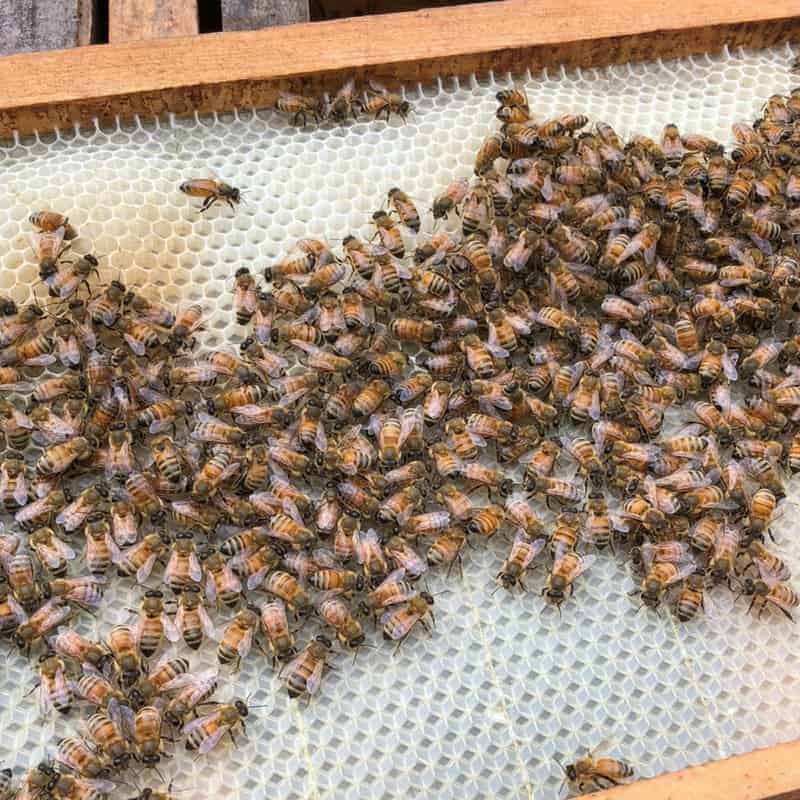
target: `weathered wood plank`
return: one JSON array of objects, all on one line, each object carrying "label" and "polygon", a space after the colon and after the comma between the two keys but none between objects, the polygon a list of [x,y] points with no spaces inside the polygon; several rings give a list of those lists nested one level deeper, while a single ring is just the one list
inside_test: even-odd
[{"label": "weathered wood plank", "polygon": [[196,0],[109,0],[109,40],[111,44],[176,36],[190,36],[198,33],[198,17]]},{"label": "weathered wood plank", "polygon": [[308,0],[222,0],[221,6],[222,12],[222,25],[224,31],[233,31],[256,30],[261,28],[291,24],[309,21],[309,5]]},{"label": "weathered wood plank", "polygon": [[264,29],[260,31],[221,33],[36,54],[21,54],[0,59],[0,136],[89,122],[139,115],[181,114],[270,106],[281,89],[317,93],[337,90],[347,78],[373,78],[392,85],[432,80],[439,76],[512,72],[558,65],[587,67],[715,51],[728,46],[760,47],[800,39],[800,0],[775,0],[760,5],[747,0],[694,0],[691,10],[659,0],[572,0],[508,0],[497,2]]},{"label": "weathered wood plank", "polygon": [[800,800],[800,740],[756,751],[724,760],[710,763],[586,796],[586,800]]},{"label": "weathered wood plank", "polygon": [[79,42],[79,29],[81,22],[78,0],[0,0],[0,55],[35,51],[61,49],[75,47]]}]

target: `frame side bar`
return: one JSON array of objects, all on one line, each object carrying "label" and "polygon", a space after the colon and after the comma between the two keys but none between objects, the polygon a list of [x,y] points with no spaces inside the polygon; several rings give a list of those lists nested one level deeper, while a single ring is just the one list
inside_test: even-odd
[{"label": "frame side bar", "polygon": [[793,741],[676,772],[587,795],[587,800],[800,800],[800,741]]},{"label": "frame side bar", "polygon": [[429,81],[441,76],[513,72],[557,66],[588,67],[718,51],[724,46],[763,47],[800,39],[800,0],[776,0],[760,5],[748,0],[695,0],[689,4],[672,4],[657,0],[572,0],[506,0],[499,2],[304,24],[255,31],[212,34],[9,56],[0,60],[0,137],[89,124],[141,116],[219,112],[240,108],[263,108],[273,104],[280,89],[313,93],[336,90],[345,79],[372,77],[394,85]]}]

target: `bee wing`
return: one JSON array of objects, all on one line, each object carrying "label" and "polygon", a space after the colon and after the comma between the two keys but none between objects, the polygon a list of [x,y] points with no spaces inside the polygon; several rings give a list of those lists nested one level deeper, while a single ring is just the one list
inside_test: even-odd
[{"label": "bee wing", "polygon": [[554,195],[553,185],[551,178],[549,174],[546,174],[542,182],[542,186],[540,190],[540,194],[545,201],[549,203],[552,199]]},{"label": "bee wing", "polygon": [[725,610],[718,600],[713,598],[710,592],[704,590],[702,597],[702,607],[705,615],[711,619],[717,619],[723,614]]},{"label": "bee wing", "polygon": [[205,636],[212,640],[217,638],[217,634],[214,626],[206,609],[202,604],[198,608],[198,613]]},{"label": "bee wing", "polygon": [[198,749],[198,753],[202,754],[206,754],[213,750],[230,728],[230,726],[225,725],[221,725],[214,733],[203,740]]},{"label": "bee wing", "polygon": [[48,688],[45,682],[41,681],[38,687],[37,694],[38,704],[41,717],[46,717],[52,708],[51,696]]},{"label": "bee wing", "polygon": [[62,560],[55,547],[41,546],[36,548],[35,549],[36,553],[45,564],[52,568],[56,568],[60,565]]},{"label": "bee wing", "polygon": [[81,524],[83,515],[79,513],[80,509],[81,501],[80,497],[63,508],[61,512],[56,517],[56,522],[60,525],[67,531],[75,530]]},{"label": "bee wing", "polygon": [[112,515],[112,529],[116,542],[120,547],[133,544],[136,541],[137,535],[135,520],[133,514],[122,517],[116,515]]},{"label": "bee wing", "polygon": [[88,778],[78,778],[75,782],[85,785],[87,789],[93,789],[98,793],[107,795],[112,793],[116,789],[118,784],[106,779]]},{"label": "bee wing", "polygon": [[105,542],[110,554],[110,556],[112,563],[117,564],[122,560],[122,554],[119,548],[110,533],[107,533],[105,537]]},{"label": "bee wing", "polygon": [[26,622],[28,618],[27,614],[15,598],[10,593],[6,601],[13,615],[18,623]]},{"label": "bee wing", "polygon": [[16,503],[21,506],[27,502],[28,496],[28,485],[27,480],[24,475],[20,475],[17,480],[17,483],[13,493],[13,497]]},{"label": "bee wing", "polygon": [[240,640],[237,647],[237,652],[240,658],[243,659],[248,655],[252,647],[253,641],[254,631],[251,627],[245,633]]},{"label": "bee wing", "polygon": [[294,501],[290,498],[284,498],[281,504],[284,512],[294,520],[298,524],[305,527],[305,523]]},{"label": "bee wing", "polygon": [[161,620],[165,637],[171,642],[176,642],[180,640],[181,634],[179,629],[166,613],[162,613]]},{"label": "bee wing", "polygon": [[735,381],[738,379],[738,373],[736,366],[739,356],[739,352],[734,352],[732,353],[726,353],[722,358],[723,371],[728,380]]},{"label": "bee wing", "polygon": [[412,273],[409,267],[405,264],[401,262],[395,262],[395,269],[398,276],[400,278],[403,280],[410,280],[412,277]]},{"label": "bee wing", "polygon": [[137,569],[136,576],[137,582],[143,585],[150,575],[157,559],[157,553],[151,553],[142,565]]},{"label": "bee wing", "polygon": [[191,553],[189,557],[189,574],[192,580],[196,583],[200,583],[202,580],[202,568],[196,553]]},{"label": "bee wing", "polygon": [[522,564],[523,568],[527,568],[542,551],[546,545],[546,540],[542,537],[531,542],[530,538],[520,529],[516,534],[512,548],[512,554],[518,546],[525,546],[525,553]]},{"label": "bee wing", "polygon": [[355,91],[355,80],[352,78],[347,81],[337,93],[336,97],[343,97],[347,98],[353,95]]},{"label": "bee wing", "polygon": [[216,584],[211,573],[206,574],[205,587],[205,595],[209,603],[215,603],[217,598]]},{"label": "bee wing", "polygon": [[669,586],[679,581],[683,580],[696,571],[697,566],[693,559],[689,558],[690,559],[678,567],[678,571],[674,577],[669,582]]},{"label": "bee wing", "polygon": [[164,571],[163,580],[165,584],[169,583],[176,571],[178,560],[178,555],[177,551],[173,550],[170,555],[167,565]]},{"label": "bee wing", "polygon": [[489,341],[485,344],[486,348],[492,356],[499,358],[506,358],[510,355],[508,350],[500,346],[497,342],[496,335],[493,342],[493,332],[490,332],[489,337]]},{"label": "bee wing", "polygon": [[649,475],[645,477],[643,484],[647,501],[656,508],[658,508],[658,493],[656,483],[652,476]]},{"label": "bee wing", "polygon": [[398,443],[401,448],[414,430],[424,423],[424,413],[421,405],[404,412],[400,420],[401,429]]},{"label": "bee wing", "polygon": [[144,628],[144,617],[140,614],[131,626],[133,637],[137,647],[139,647]]},{"label": "bee wing", "polygon": [[309,695],[314,695],[318,690],[321,684],[321,680],[323,675],[325,664],[324,660],[318,660],[315,664],[313,669],[306,682],[306,690]]},{"label": "bee wing", "polygon": [[209,424],[214,424],[226,426],[226,423],[222,422],[222,420],[207,413],[200,410],[196,415],[199,422]]},{"label": "bee wing", "polygon": [[141,357],[145,357],[146,349],[144,342],[136,339],[128,333],[124,333],[123,338],[134,354]]},{"label": "bee wing", "polygon": [[589,569],[597,560],[597,556],[591,554],[587,555],[580,556],[580,562],[573,575],[573,580],[574,580]]},{"label": "bee wing", "polygon": [[368,79],[368,92],[373,94],[384,95],[388,95],[388,90],[385,86],[378,82],[373,79]]},{"label": "bee wing", "polygon": [[172,426],[172,422],[169,418],[164,420],[154,420],[150,425],[148,429],[150,434],[157,434],[167,430]]},{"label": "bee wing", "polygon": [[248,577],[246,584],[248,590],[252,591],[260,585],[269,570],[269,566],[265,566],[260,569]]},{"label": "bee wing", "polygon": [[315,446],[319,451],[324,452],[328,446],[328,439],[322,422],[318,422],[315,437]]}]

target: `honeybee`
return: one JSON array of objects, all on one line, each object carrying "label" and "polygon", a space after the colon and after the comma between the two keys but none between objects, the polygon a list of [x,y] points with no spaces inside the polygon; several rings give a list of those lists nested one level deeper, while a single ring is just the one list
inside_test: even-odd
[{"label": "honeybee", "polygon": [[136,712],[133,722],[133,741],[136,757],[142,764],[148,766],[157,764],[165,754],[162,750],[162,730],[163,720],[161,710],[155,706],[144,706]]},{"label": "honeybee", "polygon": [[84,530],[86,543],[83,555],[89,570],[94,576],[104,576],[112,564],[119,564],[123,558],[111,534],[111,527],[104,512],[93,512],[88,517]]},{"label": "honeybee", "polygon": [[32,556],[26,552],[20,552],[6,558],[3,565],[8,585],[15,599],[26,612],[34,611],[42,597],[42,590],[36,579],[35,565]]},{"label": "honeybee", "polygon": [[404,605],[396,609],[391,609],[385,612],[381,618],[384,639],[397,642],[395,653],[410,634],[415,626],[419,624],[430,634],[432,630],[427,621],[427,616],[431,616],[431,621],[435,623],[432,607],[435,601],[429,592],[423,592],[413,597]]},{"label": "honeybee", "polygon": [[229,664],[234,662],[234,670],[238,671],[242,659],[248,655],[252,646],[255,634],[260,622],[259,610],[254,606],[248,606],[248,608],[241,610],[228,624],[224,630],[217,649],[217,657],[220,664]]},{"label": "honeybee", "polygon": [[141,707],[156,700],[162,692],[178,686],[191,680],[191,676],[187,675],[189,668],[189,661],[184,658],[167,659],[163,657],[154,668],[146,675],[142,675],[128,693],[134,708]]},{"label": "honeybee", "polygon": [[28,482],[25,476],[25,462],[19,458],[7,458],[0,465],[0,500],[8,510],[12,509],[17,506],[24,506],[28,501]]},{"label": "honeybee", "polygon": [[389,92],[386,88],[374,80],[369,80],[368,85],[368,97],[363,106],[365,112],[373,114],[376,121],[384,112],[388,123],[392,113],[397,114],[405,122],[408,115],[412,111],[411,104],[398,94]]},{"label": "honeybee", "polygon": [[29,240],[39,265],[39,276],[42,281],[56,273],[59,268],[59,262],[64,251],[70,246],[64,242],[66,230],[62,225],[53,229],[42,228],[37,232],[29,234]]},{"label": "honeybee", "polygon": [[373,221],[376,226],[382,244],[394,257],[402,259],[405,254],[405,247],[402,236],[394,221],[386,211],[376,211],[373,215]]},{"label": "honeybee", "polygon": [[531,539],[523,532],[519,531],[516,536],[510,552],[497,574],[496,579],[505,589],[510,590],[517,584],[527,591],[523,579],[532,562],[544,548],[547,541],[543,538]]},{"label": "honeybee", "polygon": [[559,608],[566,598],[567,590],[571,595],[574,591],[574,581],[589,568],[596,558],[590,555],[581,556],[573,551],[568,551],[555,561],[548,576],[547,581],[542,593],[546,601]]},{"label": "honeybee", "polygon": [[241,200],[241,191],[222,180],[211,172],[208,177],[188,180],[179,185],[180,191],[191,197],[203,198],[203,202],[199,210],[203,212],[209,209],[217,202],[226,202],[234,211],[236,206]]},{"label": "honeybee", "polygon": [[269,645],[272,655],[273,665],[278,661],[286,661],[296,654],[294,637],[288,625],[285,606],[279,598],[262,602],[259,608],[261,627]]},{"label": "honeybee", "polygon": [[588,752],[586,757],[580,759],[564,767],[565,780],[573,791],[580,793],[592,792],[610,788],[622,784],[634,775],[634,770],[632,766],[623,761],[607,757],[596,758],[596,754],[602,746]]},{"label": "honeybee", "polygon": [[130,686],[136,681],[142,672],[142,661],[138,651],[135,630],[129,625],[116,625],[109,631],[106,641],[109,650],[114,660],[116,670],[119,674],[124,686]]},{"label": "honeybee", "polygon": [[[29,652],[31,647],[54,631],[74,616],[74,611],[66,599],[59,597],[53,597],[48,600],[29,616],[27,620],[20,623],[13,635],[14,641],[17,646]],[[32,606],[20,599],[19,604],[27,611]]]},{"label": "honeybee", "polygon": [[774,493],[768,488],[763,487],[756,490],[750,499],[748,511],[749,511],[749,523],[750,531],[756,534],[761,534],[767,532],[770,525],[774,518],[777,507],[777,499]]},{"label": "honeybee", "polygon": [[411,230],[418,234],[420,228],[420,220],[418,212],[414,204],[406,193],[395,187],[389,190],[388,195],[388,200],[402,223]]},{"label": "honeybee", "polygon": [[211,714],[197,718],[185,725],[181,732],[186,738],[186,750],[197,750],[199,754],[206,754],[215,748],[226,733],[233,737],[233,731],[239,727],[245,728],[245,719],[249,713],[248,706],[241,700],[236,700],[232,703],[219,705]]},{"label": "honeybee", "polygon": [[[210,698],[216,690],[218,683],[218,674],[216,669],[208,670],[194,675],[187,673],[189,663],[185,659],[166,663],[161,669],[165,677],[170,674],[174,675],[166,681],[160,680],[155,684],[159,687],[153,694],[157,694],[162,690],[178,688],[177,692],[169,701],[164,710],[164,718],[171,726],[178,727],[183,725],[187,717],[193,713],[197,715],[196,709]],[[182,661],[179,671],[169,667]]]},{"label": "honeybee", "polygon": [[134,636],[141,654],[146,658],[152,656],[160,646],[164,637],[171,642],[177,641],[180,637],[180,633],[165,612],[163,600],[163,593],[158,590],[147,590],[140,606],[139,616],[134,627]]},{"label": "honeybee", "polygon": [[337,122],[344,122],[351,114],[354,120],[357,119],[357,112],[363,109],[363,102],[356,97],[355,83],[354,79],[350,79],[338,90],[327,110],[327,116]]},{"label": "honeybee", "polygon": [[91,447],[87,439],[83,437],[76,437],[65,442],[53,445],[43,451],[36,464],[37,471],[43,475],[48,476],[61,474],[67,471],[75,461],[86,459],[91,453]]},{"label": "honeybee", "polygon": [[138,584],[143,584],[148,578],[157,560],[166,553],[171,540],[165,533],[159,534],[152,533],[143,537],[142,541],[134,545],[122,553],[117,565],[119,575],[131,577],[135,575]]},{"label": "honeybee", "polygon": [[40,528],[29,535],[28,542],[42,568],[55,578],[65,577],[67,570],[67,562],[75,557],[75,551],[59,538],[51,528]]},{"label": "honeybee", "polygon": [[426,560],[430,566],[447,566],[448,578],[454,564],[458,564],[461,571],[461,551],[467,542],[467,535],[463,528],[451,526],[437,536],[426,552]]},{"label": "honeybee", "polygon": [[318,691],[327,666],[332,648],[332,644],[327,637],[320,635],[309,642],[306,646],[282,671],[286,675],[285,680],[287,691],[290,698],[296,698],[306,695],[309,699]]},{"label": "honeybee", "polygon": [[360,622],[356,619],[348,605],[342,598],[338,590],[322,592],[315,600],[315,607],[320,618],[336,632],[336,636],[341,645],[349,649],[357,650],[364,642],[366,637]]},{"label": "honeybee", "polygon": [[200,583],[202,579],[202,569],[196,551],[192,534],[188,532],[178,532],[175,536],[172,546],[171,554],[164,572],[163,582],[169,585],[172,591],[178,594],[191,585]]},{"label": "honeybee", "polygon": [[205,577],[205,591],[207,599],[211,603],[220,602],[228,608],[234,608],[238,603],[241,597],[242,588],[241,583],[231,568],[217,551],[202,554]]},{"label": "honeybee", "polygon": [[[434,199],[432,211],[435,220],[444,218],[452,211],[458,208],[469,190],[469,184],[466,178],[461,178],[455,180],[448,185],[443,192]],[[499,157],[499,144],[497,147],[497,154]]]},{"label": "honeybee", "polygon": [[103,758],[98,755],[84,739],[77,737],[68,737],[60,740],[57,746],[56,761],[74,772],[78,776],[91,779],[107,779],[112,772]]},{"label": "honeybee", "polygon": [[63,238],[68,241],[77,238],[77,230],[70,224],[67,216],[51,210],[39,210],[33,212],[29,215],[28,220],[33,226],[44,232],[54,232],[63,227]]},{"label": "honeybee", "polygon": [[276,596],[284,602],[288,608],[298,616],[306,616],[314,609],[308,594],[301,586],[295,577],[289,573],[278,570],[271,573],[260,587],[265,591]]},{"label": "honeybee", "polygon": [[73,702],[73,693],[65,669],[63,661],[56,656],[43,655],[40,659],[38,667],[39,676],[38,699],[41,716],[46,716],[54,709],[62,714],[68,713],[71,709]]},{"label": "honeybee", "polygon": [[[290,116],[294,125],[306,125],[308,117],[312,116],[318,124],[326,115],[324,100],[281,91],[274,107],[279,111]],[[344,90],[349,85],[345,84]]]},{"label": "honeybee", "polygon": [[742,589],[743,595],[752,597],[751,602],[748,608],[748,613],[757,606],[759,618],[770,603],[777,608],[793,622],[792,610],[800,605],[800,598],[794,590],[787,583],[779,581],[776,577],[762,570],[761,579],[744,578]]},{"label": "honeybee", "polygon": [[19,624],[25,621],[27,616],[25,611],[10,591],[8,584],[4,580],[0,582],[0,635],[5,636],[13,634],[16,630]]}]

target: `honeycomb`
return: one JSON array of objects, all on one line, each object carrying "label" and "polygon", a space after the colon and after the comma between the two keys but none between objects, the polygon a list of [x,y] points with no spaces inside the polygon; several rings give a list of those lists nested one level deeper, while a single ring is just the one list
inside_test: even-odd
[{"label": "honeycomb", "polygon": [[[398,796],[531,798],[556,797],[562,777],[558,764],[607,739],[611,753],[632,762],[640,776],[650,776],[800,737],[800,640],[779,615],[758,621],[740,608],[678,627],[670,616],[636,611],[628,592],[634,585],[624,566],[609,555],[600,558],[560,617],[533,594],[493,593],[493,581],[507,545],[496,541],[486,549],[467,551],[462,580],[430,580],[436,599],[436,634],[414,635],[394,657],[385,646],[361,650],[355,663],[343,655],[309,706],[290,701],[265,659],[254,654],[225,682],[217,697],[249,696],[248,737],[196,761],[180,753],[160,767],[183,797],[373,798]],[[401,186],[423,208],[456,175],[470,175],[473,155],[493,120],[495,91],[510,84],[508,75],[487,80],[442,78],[436,85],[406,89],[414,110],[407,124],[362,121],[297,130],[271,111],[240,110],[221,115],[68,131],[0,144],[0,290],[22,303],[44,296],[27,238],[27,214],[43,206],[67,213],[80,232],[74,251],[100,253],[103,280],[119,277],[155,299],[175,304],[203,303],[208,320],[203,342],[210,347],[241,341],[243,330],[233,321],[231,285],[240,266],[258,269],[287,251],[297,237],[370,236],[366,222],[392,185]],[[560,70],[522,77],[533,111],[544,118],[577,111],[611,123],[624,138],[636,131],[655,137],[667,122],[729,142],[731,122],[752,119],[768,95],[791,89],[793,50],[782,48],[575,72]],[[0,682],[0,761],[19,772],[41,759],[76,723],[76,715],[42,725],[32,695],[33,673],[27,659],[5,650]],[[246,201],[234,213],[220,205],[203,215],[177,189],[182,181],[211,170],[244,191]],[[78,628],[94,636],[129,618],[138,596],[129,581],[113,581],[96,619],[84,615]],[[792,507],[773,528],[782,555],[796,573],[800,572],[800,540],[795,534],[798,512]],[[196,671],[212,665],[214,651],[208,644],[190,661]],[[730,611],[730,594],[715,595],[723,612]]]}]

